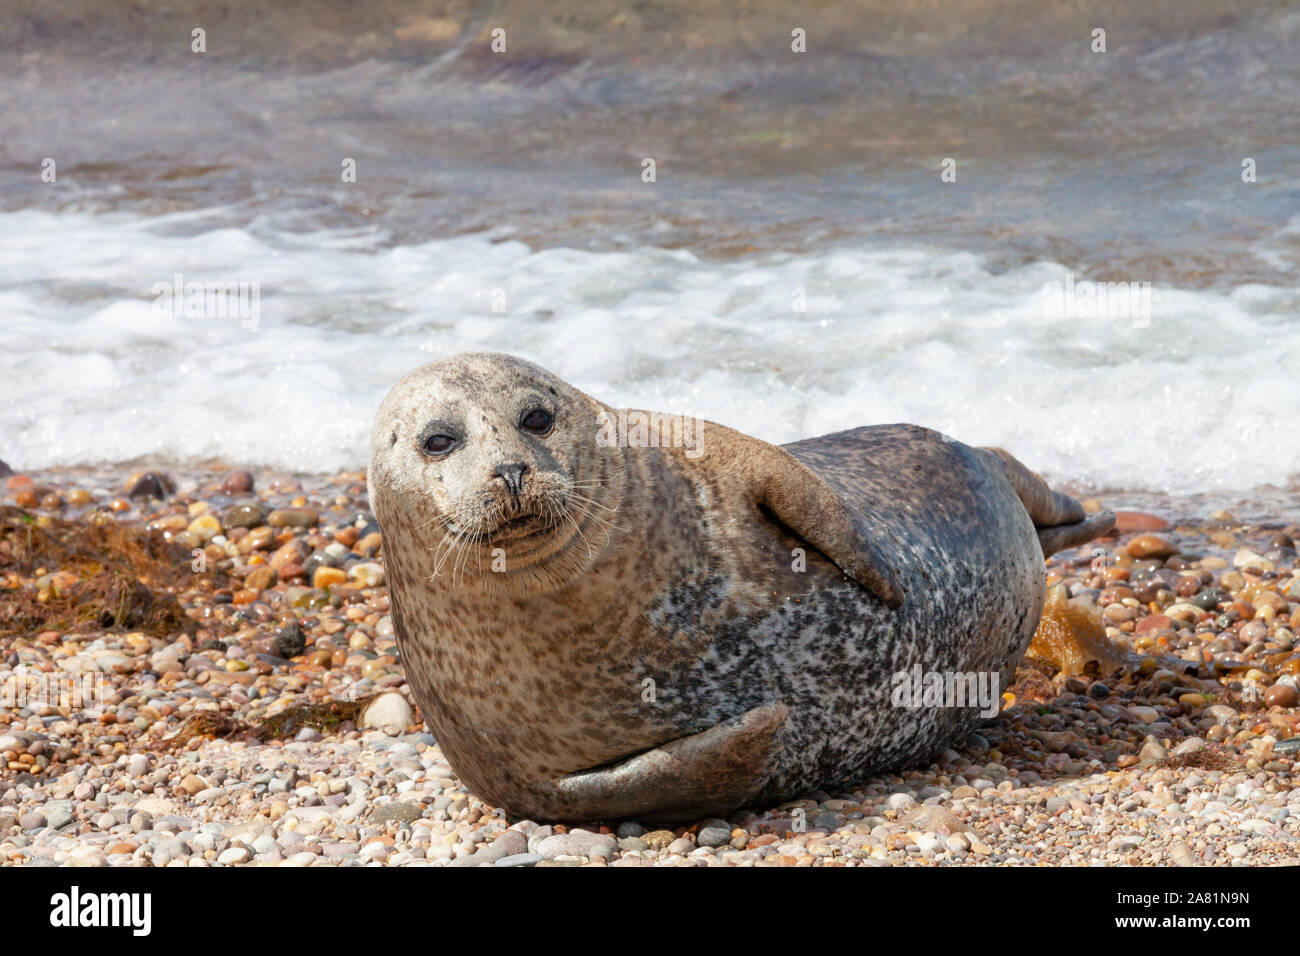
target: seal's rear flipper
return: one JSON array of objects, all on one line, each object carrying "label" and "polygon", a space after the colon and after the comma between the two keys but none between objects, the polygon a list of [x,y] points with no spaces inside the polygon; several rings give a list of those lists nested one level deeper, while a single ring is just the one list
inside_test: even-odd
[{"label": "seal's rear flipper", "polygon": [[675,820],[727,813],[750,801],[767,779],[775,734],[785,719],[788,709],[781,703],[768,703],[697,734],[672,741],[607,767],[570,774],[555,781],[558,815],[575,819],[612,819]]},{"label": "seal's rear flipper", "polygon": [[1114,526],[1116,518],[1113,512],[1103,511],[1083,521],[1067,524],[1036,528],[1038,536],[1045,558],[1057,552],[1084,544],[1109,532]]},{"label": "seal's rear flipper", "polygon": [[1115,515],[1107,510],[1089,518],[1082,505],[1072,497],[1052,490],[1042,478],[1030,470],[1004,449],[989,447],[979,449],[999,463],[1034,524],[1045,558],[1056,552],[1083,544],[1106,533],[1115,525]]}]

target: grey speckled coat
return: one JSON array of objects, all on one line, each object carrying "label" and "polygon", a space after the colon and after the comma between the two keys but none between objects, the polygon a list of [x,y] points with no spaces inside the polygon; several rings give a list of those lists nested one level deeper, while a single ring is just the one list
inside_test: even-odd
[{"label": "grey speckled coat", "polygon": [[[453,767],[475,793],[511,812],[543,819],[679,819],[799,796],[923,759],[963,736],[980,722],[979,706],[897,706],[893,694],[899,672],[997,674],[996,691],[1005,688],[1035,629],[1044,599],[1044,552],[1087,541],[1111,526],[1109,514],[1087,520],[1076,502],[1052,491],[1005,452],[970,447],[910,424],[861,428],[777,447],[706,422],[698,459],[677,448],[597,447],[595,416],[606,407],[535,366],[502,356],[470,355],[427,366],[398,383],[381,409],[372,440],[371,493],[382,528],[391,602],[403,662],[420,709]],[[440,506],[422,489],[450,481],[447,463],[425,461],[404,447],[434,413],[463,430],[466,459],[494,495],[493,469],[503,461],[522,461],[541,474],[596,482],[614,529],[583,523],[585,534],[534,561],[523,547],[517,569],[503,575],[489,570],[491,539],[453,577],[433,575],[431,531]],[[545,437],[514,434],[517,407],[489,408],[482,396],[526,391],[549,404],[557,426]]]}]

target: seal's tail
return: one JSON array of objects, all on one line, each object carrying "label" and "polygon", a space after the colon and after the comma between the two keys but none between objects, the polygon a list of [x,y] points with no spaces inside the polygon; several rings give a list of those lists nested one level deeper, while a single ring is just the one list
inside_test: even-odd
[{"label": "seal's tail", "polygon": [[1045,558],[1064,549],[1079,546],[1108,532],[1115,525],[1115,515],[1107,510],[1089,517],[1080,503],[1070,496],[1052,490],[1043,479],[1027,468],[1008,452],[999,448],[983,448],[982,451],[1001,463],[1010,482],[1033,521]]}]

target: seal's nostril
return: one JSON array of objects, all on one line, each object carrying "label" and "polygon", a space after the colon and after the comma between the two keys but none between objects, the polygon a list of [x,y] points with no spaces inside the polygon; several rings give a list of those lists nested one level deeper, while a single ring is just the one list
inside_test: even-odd
[{"label": "seal's nostril", "polygon": [[512,496],[517,497],[521,494],[523,474],[528,468],[527,463],[516,463],[496,466],[495,473],[503,479]]}]

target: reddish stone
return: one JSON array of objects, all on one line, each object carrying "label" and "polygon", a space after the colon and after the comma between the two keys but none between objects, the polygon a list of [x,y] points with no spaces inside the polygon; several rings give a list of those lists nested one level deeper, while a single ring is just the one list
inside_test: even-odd
[{"label": "reddish stone", "polygon": [[1294,708],[1300,701],[1300,696],[1295,687],[1280,683],[1272,686],[1265,692],[1265,702],[1267,706],[1277,706],[1285,708]]},{"label": "reddish stone", "polygon": [[1129,533],[1162,531],[1171,527],[1165,519],[1153,514],[1135,511],[1121,511],[1116,511],[1116,521],[1115,530],[1121,534]]},{"label": "reddish stone", "polygon": [[284,570],[288,565],[300,565],[310,552],[305,543],[296,539],[291,539],[274,551],[269,560],[269,566],[279,572],[281,577],[285,577]]},{"label": "reddish stone", "polygon": [[1162,614],[1151,614],[1141,620],[1136,624],[1135,633],[1143,633],[1155,630],[1167,630],[1172,629],[1173,623],[1170,618]]},{"label": "reddish stone", "polygon": [[1136,559],[1157,558],[1165,558],[1178,552],[1177,547],[1164,539],[1152,534],[1143,534],[1130,540],[1126,547],[1129,554]]},{"label": "reddish stone", "polygon": [[251,472],[244,470],[232,470],[222,477],[219,488],[221,494],[232,495],[251,492],[254,488],[254,478]]}]

